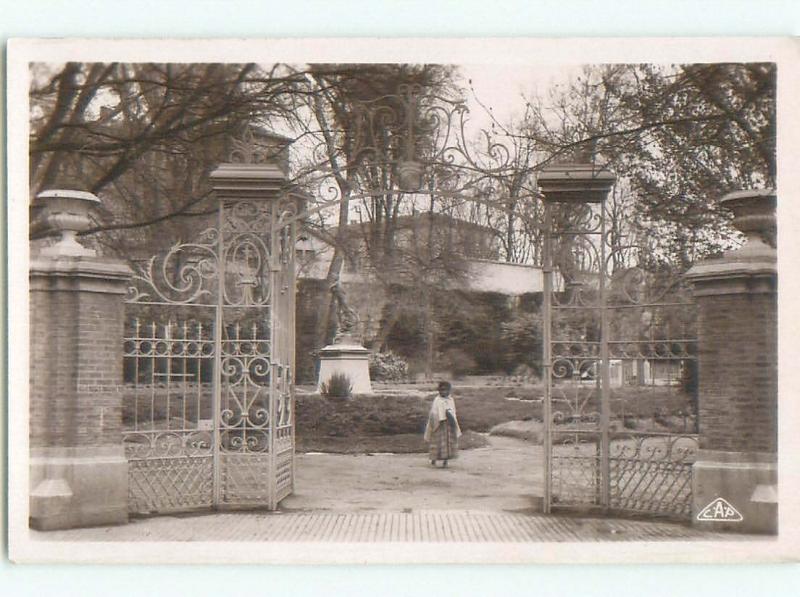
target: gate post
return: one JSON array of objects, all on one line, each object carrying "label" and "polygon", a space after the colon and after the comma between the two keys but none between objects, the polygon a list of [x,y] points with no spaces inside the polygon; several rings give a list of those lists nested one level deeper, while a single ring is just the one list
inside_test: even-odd
[{"label": "gate post", "polygon": [[[287,494],[286,484],[292,485],[291,472],[294,458],[292,433],[293,425],[279,409],[286,407],[283,401],[288,400],[293,413],[293,377],[288,382],[288,397],[280,393],[285,390],[279,383],[284,368],[294,367],[294,232],[287,236],[281,234],[288,226],[293,232],[296,227],[294,221],[306,197],[302,192],[288,183],[287,165],[264,154],[249,128],[243,140],[235,140],[230,162],[220,164],[208,176],[217,201],[219,218],[219,259],[220,263],[216,331],[216,364],[214,400],[214,506],[266,506],[273,511]],[[236,310],[252,309],[270,307],[266,314],[269,332],[268,350],[261,355],[269,366],[268,404],[259,403],[243,413],[241,426],[229,426],[222,416],[225,375],[221,364],[226,356],[222,335],[226,325],[236,322]],[[238,286],[254,289],[265,282],[253,276],[244,277],[243,272],[250,266],[240,259],[247,253],[236,249],[243,246],[248,234],[264,239],[266,245],[260,248],[250,245],[259,255],[263,248],[266,260],[258,274],[267,278],[267,296],[257,301],[252,295],[236,300],[227,293],[232,277],[238,277]],[[222,434],[229,432],[261,434],[264,426],[255,417],[263,416],[257,410],[266,412],[268,422],[267,451],[251,450],[246,441],[240,449],[227,449]],[[244,367],[244,377],[258,385],[250,376],[261,368],[251,362],[251,368]],[[285,139],[266,135],[284,148]],[[265,452],[268,466],[262,466]],[[243,405],[247,395],[240,395]]]},{"label": "gate post", "polygon": [[76,233],[90,227],[89,211],[100,202],[93,194],[77,191],[60,190],[44,192],[37,196],[31,206],[40,213],[33,226],[61,234],[61,239],[32,259],[30,266],[30,395],[29,416],[30,476],[29,523],[32,528],[45,530],[128,522],[128,472],[122,439],[122,360],[124,307],[123,300],[131,273],[127,265],[116,260],[98,256],[75,241]]},{"label": "gate post", "polygon": [[748,236],[744,246],[721,257],[696,264],[687,274],[693,284],[698,310],[699,417],[700,450],[693,468],[693,524],[705,528],[738,532],[777,533],[777,279],[775,239],[776,222],[775,218],[776,196],[772,190],[735,192],[723,197],[721,204],[734,213],[733,225]]},{"label": "gate post", "polygon": [[[554,237],[565,233],[555,231],[554,210],[555,205],[568,206],[579,213],[583,209],[587,220],[568,233],[574,238],[580,235],[592,245],[596,255],[594,262],[598,285],[598,299],[594,307],[599,308],[601,320],[601,344],[599,354],[592,360],[600,366],[600,417],[596,431],[599,436],[598,456],[591,465],[593,477],[600,482],[590,506],[599,506],[606,511],[610,505],[610,390],[608,336],[606,245],[606,214],[605,201],[616,180],[615,174],[598,165],[582,160],[575,162],[554,163],[539,171],[537,182],[545,205],[545,240],[543,269],[544,279],[543,327],[543,374],[545,378],[545,391],[543,407],[544,431],[544,512],[549,513],[556,497],[565,505],[577,505],[569,503],[573,496],[553,496],[553,472],[558,460],[553,456],[554,435],[553,390],[554,359],[553,349],[556,344],[568,344],[586,349],[586,339],[554,337],[552,325],[555,307],[553,303],[554,271],[561,265],[554,262]],[[575,370],[581,370],[578,363]]]}]

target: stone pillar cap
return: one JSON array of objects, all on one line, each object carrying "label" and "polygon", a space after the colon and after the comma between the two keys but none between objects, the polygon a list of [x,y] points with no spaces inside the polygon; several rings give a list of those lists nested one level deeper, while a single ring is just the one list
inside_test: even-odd
[{"label": "stone pillar cap", "polygon": [[285,180],[286,176],[276,163],[252,163],[226,162],[220,164],[211,172],[210,177],[213,179],[221,178],[248,179],[252,178],[261,179],[268,179]]},{"label": "stone pillar cap", "polygon": [[554,163],[543,168],[537,175],[537,184],[546,201],[556,202],[597,203],[604,201],[608,193],[616,181],[616,174],[600,166],[589,163]]},{"label": "stone pillar cap", "polygon": [[285,174],[275,163],[261,163],[255,164],[230,162],[218,165],[209,176],[210,183],[218,199],[273,199],[282,195],[286,192],[286,185],[287,179]]}]

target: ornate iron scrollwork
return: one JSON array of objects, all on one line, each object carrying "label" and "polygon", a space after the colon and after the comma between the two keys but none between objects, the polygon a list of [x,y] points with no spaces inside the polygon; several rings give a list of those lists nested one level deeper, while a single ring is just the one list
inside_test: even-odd
[{"label": "ornate iron scrollwork", "polygon": [[126,303],[154,303],[161,302],[173,304],[213,304],[216,293],[215,283],[219,272],[218,245],[219,231],[210,227],[200,234],[196,242],[175,244],[167,252],[152,256],[144,265],[136,265],[132,280],[133,284],[129,287]]}]

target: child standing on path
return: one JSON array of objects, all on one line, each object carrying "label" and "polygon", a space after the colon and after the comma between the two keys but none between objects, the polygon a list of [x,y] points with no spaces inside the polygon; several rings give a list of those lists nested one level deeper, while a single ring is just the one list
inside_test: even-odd
[{"label": "child standing on path", "polygon": [[439,459],[443,461],[443,467],[447,467],[449,459],[457,458],[458,446],[458,441],[461,431],[457,420],[454,399],[450,396],[451,386],[450,382],[443,381],[438,384],[438,393],[433,402],[429,415],[424,435],[425,441],[429,443],[429,451],[431,463],[434,467]]}]

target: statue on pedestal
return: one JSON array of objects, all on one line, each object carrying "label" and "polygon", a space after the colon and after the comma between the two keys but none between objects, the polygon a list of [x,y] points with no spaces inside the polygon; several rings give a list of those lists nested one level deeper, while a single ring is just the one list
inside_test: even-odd
[{"label": "statue on pedestal", "polygon": [[357,337],[360,320],[356,311],[347,304],[347,298],[339,280],[329,287],[333,298],[336,303],[337,320],[336,331],[334,337],[334,344],[352,343],[361,344]]},{"label": "statue on pedestal", "polygon": [[348,305],[346,296],[339,281],[329,287],[329,289],[336,304],[337,322],[333,343],[320,350],[320,362],[318,384],[320,388],[329,381],[334,374],[344,374],[351,381],[353,394],[372,394],[372,388],[369,373],[369,351],[361,345],[359,334],[360,319],[355,310]]}]

